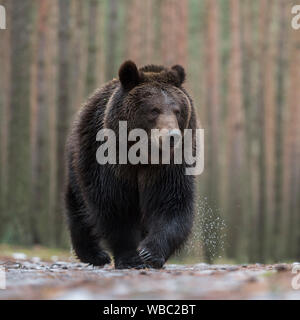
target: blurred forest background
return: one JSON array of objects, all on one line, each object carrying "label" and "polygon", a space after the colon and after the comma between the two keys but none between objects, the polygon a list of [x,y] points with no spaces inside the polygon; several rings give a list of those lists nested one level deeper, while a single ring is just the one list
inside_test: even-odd
[{"label": "blurred forest background", "polygon": [[220,257],[239,262],[265,262],[300,258],[300,32],[291,28],[293,1],[285,0],[93,0],[1,0],[0,4],[6,6],[7,30],[0,30],[0,134],[0,242],[27,245],[44,245],[54,247],[69,247],[69,242],[63,214],[62,193],[64,182],[64,146],[70,123],[76,111],[89,95],[106,81],[117,76],[118,68],[124,59],[130,58],[140,66],[151,63],[167,65],[182,64],[187,72],[186,86],[192,95],[205,132],[205,171],[199,178],[199,200],[194,234],[184,254],[211,261]]}]

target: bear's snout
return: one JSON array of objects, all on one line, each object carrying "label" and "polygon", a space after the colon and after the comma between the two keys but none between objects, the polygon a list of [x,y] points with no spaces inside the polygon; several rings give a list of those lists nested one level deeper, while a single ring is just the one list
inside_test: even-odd
[{"label": "bear's snout", "polygon": [[151,137],[152,135],[152,142],[154,142],[161,150],[168,147],[174,148],[178,145],[182,138],[181,131],[178,129],[161,129],[157,131],[156,130],[152,132]]},{"label": "bear's snout", "polygon": [[177,146],[180,141],[182,136],[181,137],[181,133],[179,129],[172,129],[168,131],[167,136],[170,140],[170,147],[174,147]]}]

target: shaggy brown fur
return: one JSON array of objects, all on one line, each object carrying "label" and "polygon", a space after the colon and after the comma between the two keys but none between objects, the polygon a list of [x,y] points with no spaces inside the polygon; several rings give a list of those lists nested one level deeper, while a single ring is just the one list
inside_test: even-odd
[{"label": "shaggy brown fur", "polygon": [[114,256],[116,268],[126,268],[161,267],[174,251],[180,248],[186,239],[191,229],[194,211],[194,198],[195,194],[194,177],[185,175],[187,164],[175,165],[133,165],[129,164],[99,165],[96,160],[96,152],[100,143],[96,141],[97,132],[103,128],[109,128],[118,133],[119,121],[127,121],[129,130],[142,127],[148,133],[159,125],[176,126],[182,131],[187,128],[196,129],[196,116],[192,100],[182,86],[185,79],[184,69],[177,65],[170,69],[160,66],[151,65],[138,69],[133,62],[127,61],[119,69],[119,80],[112,80],[94,93],[78,114],[69,137],[67,145],[67,155],[68,177],[66,191],[66,206],[73,247],[81,261],[97,265],[103,265],[110,262],[110,257],[103,249],[103,242],[107,243]]}]

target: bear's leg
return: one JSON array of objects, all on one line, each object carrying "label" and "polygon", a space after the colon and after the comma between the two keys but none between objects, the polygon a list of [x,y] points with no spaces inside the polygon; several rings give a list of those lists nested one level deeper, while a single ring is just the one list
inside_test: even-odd
[{"label": "bear's leg", "polygon": [[143,263],[142,259],[139,257],[137,249],[139,243],[141,239],[141,233],[138,227],[132,224],[123,223],[119,221],[116,221],[114,229],[112,233],[112,237],[108,239],[108,241],[112,250],[116,269],[120,269],[135,268],[139,269],[149,267]]},{"label": "bear's leg", "polygon": [[88,226],[87,221],[86,222],[88,213],[84,203],[78,191],[75,193],[70,185],[69,185],[67,189],[66,196],[66,202],[68,219],[71,236],[72,245],[75,252],[77,256],[82,262],[91,264],[95,266],[102,266],[111,262],[109,255],[101,249],[99,244],[100,238],[95,235],[92,228]]},{"label": "bear's leg", "polygon": [[192,222],[190,218],[182,219],[179,211],[177,216],[173,216],[166,214],[159,217],[159,216],[154,217],[152,221],[149,222],[149,233],[141,243],[138,250],[141,258],[144,262],[154,268],[162,268],[164,264],[170,256],[184,244],[190,232],[192,226]]},{"label": "bear's leg", "polygon": [[161,268],[170,256],[183,245],[189,234],[192,227],[194,208],[194,180],[192,176],[187,176],[182,172],[182,168],[171,167],[161,168],[162,174],[153,182],[141,187],[140,197],[141,211],[144,212],[145,219],[145,223],[148,233],[139,246],[139,254],[143,261],[155,268]]}]

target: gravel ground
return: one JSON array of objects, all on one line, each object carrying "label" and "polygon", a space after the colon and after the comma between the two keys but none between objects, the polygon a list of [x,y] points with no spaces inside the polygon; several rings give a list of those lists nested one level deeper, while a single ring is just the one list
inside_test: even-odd
[{"label": "gravel ground", "polygon": [[[41,261],[37,258],[29,259],[0,258],[0,271],[5,269],[6,289],[0,291],[0,299],[293,299],[300,300],[300,289],[292,289],[292,279],[300,287],[300,263],[269,265],[210,265],[202,263],[190,265],[181,265],[167,264],[163,270],[148,269],[144,270],[114,270],[112,266],[107,266],[99,268],[76,262],[67,262],[63,261],[49,262]],[[292,272],[298,271],[299,280],[295,280],[297,274]]]}]

